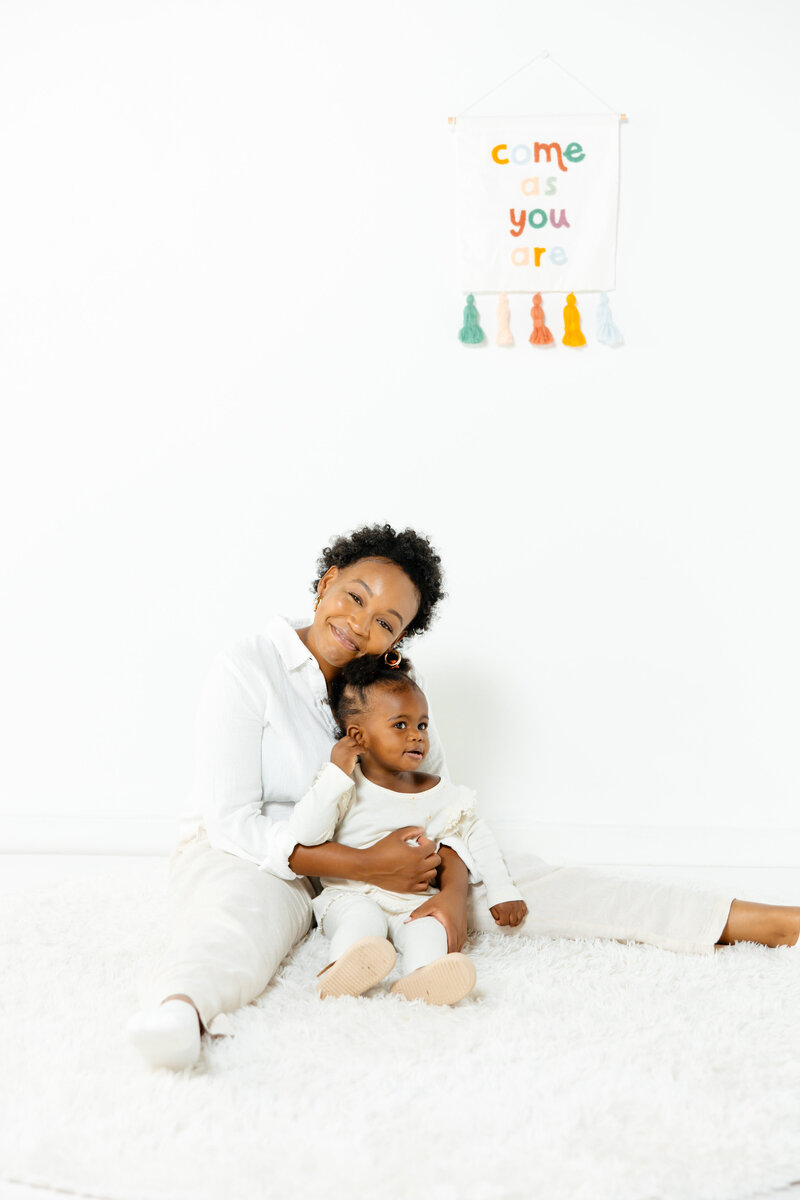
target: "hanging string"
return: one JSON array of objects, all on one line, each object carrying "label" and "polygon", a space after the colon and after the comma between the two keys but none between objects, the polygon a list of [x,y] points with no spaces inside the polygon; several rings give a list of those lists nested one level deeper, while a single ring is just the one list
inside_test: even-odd
[{"label": "hanging string", "polygon": [[471,109],[494,93],[519,74],[541,58],[548,57],[548,51],[541,51],[521,67],[482,96],[471,103],[457,115],[462,116]]},{"label": "hanging string", "polygon": [[617,110],[569,71],[561,64],[551,57],[550,61],[572,79],[595,99],[606,107],[612,112],[617,112]]},{"label": "hanging string", "polygon": [[[601,104],[615,114],[617,110],[569,71],[561,64],[551,57],[548,51],[544,50],[540,52],[522,66],[483,95],[468,105],[457,116],[463,116],[472,109],[504,86],[518,75],[529,68],[540,59],[548,59],[560,70],[575,82]],[[452,126],[458,118],[449,118]],[[624,119],[625,114],[618,114]]]}]

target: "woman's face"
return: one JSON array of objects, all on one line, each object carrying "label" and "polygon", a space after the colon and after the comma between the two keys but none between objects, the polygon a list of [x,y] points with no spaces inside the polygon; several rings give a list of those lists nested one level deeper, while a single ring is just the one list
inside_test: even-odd
[{"label": "woman's face", "polygon": [[415,616],[419,605],[420,594],[405,572],[393,562],[377,558],[365,558],[345,568],[331,567],[318,584],[319,603],[315,613],[312,629],[316,649],[329,665],[338,670],[356,657],[383,654],[400,640],[405,629]]}]

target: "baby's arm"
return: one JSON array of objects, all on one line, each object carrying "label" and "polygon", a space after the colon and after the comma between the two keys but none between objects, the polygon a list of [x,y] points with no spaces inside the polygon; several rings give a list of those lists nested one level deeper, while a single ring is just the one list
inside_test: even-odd
[{"label": "baby's arm", "polygon": [[332,840],[338,823],[352,799],[354,784],[350,776],[356,762],[357,748],[352,738],[342,738],[333,748],[330,761],[320,772],[308,792],[296,803],[288,820],[288,831],[293,845],[316,846]]},{"label": "baby's arm", "polygon": [[465,819],[458,831],[464,840],[484,881],[491,913],[498,926],[515,926],[521,923],[527,913],[527,906],[519,890],[513,882],[491,830],[481,818],[471,817]]}]

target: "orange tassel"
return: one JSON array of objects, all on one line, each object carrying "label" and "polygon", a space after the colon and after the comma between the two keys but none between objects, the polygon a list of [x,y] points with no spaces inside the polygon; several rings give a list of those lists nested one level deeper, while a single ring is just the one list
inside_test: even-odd
[{"label": "orange tassel", "polygon": [[580,317],[574,293],[570,292],[567,297],[566,305],[563,311],[565,331],[562,341],[566,346],[580,347],[586,345],[586,340],[581,330]]},{"label": "orange tassel", "polygon": [[538,293],[533,296],[533,306],[529,312],[533,320],[533,330],[529,338],[530,343],[534,345],[546,345],[554,343],[554,338],[551,332],[547,327],[545,323],[545,317],[543,311],[541,294]]}]

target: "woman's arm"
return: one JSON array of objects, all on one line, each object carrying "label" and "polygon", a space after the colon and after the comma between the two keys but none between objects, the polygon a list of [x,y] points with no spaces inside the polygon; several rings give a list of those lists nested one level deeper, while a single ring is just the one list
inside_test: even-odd
[{"label": "woman's arm", "polygon": [[405,840],[425,833],[419,826],[396,831],[365,851],[333,843],[307,847],[292,839],[288,821],[277,821],[262,813],[261,751],[267,690],[257,671],[251,680],[228,656],[217,657],[202,692],[197,718],[195,800],[203,816],[212,846],[247,859],[283,878],[292,879],[299,875],[321,875],[361,881],[399,892],[424,892],[435,878],[441,859],[427,839],[417,846],[408,846]]},{"label": "woman's arm", "polygon": [[[347,879],[363,882],[394,892],[424,892],[435,879],[442,860],[435,850],[433,842],[423,836],[424,829],[417,827],[406,827],[391,833],[369,848],[359,849],[334,842],[316,846],[297,845],[289,857],[289,865],[295,874]],[[418,844],[408,845],[409,839],[419,838]]]},{"label": "woman's arm", "polygon": [[467,937],[467,900],[469,885],[469,873],[466,866],[457,853],[450,846],[441,845],[440,849],[441,863],[439,874],[440,892],[413,911],[407,920],[430,916],[439,920],[446,930],[448,953],[460,951]]},{"label": "woman's arm", "polygon": [[268,684],[265,675],[245,661],[238,663],[227,655],[219,655],[214,662],[202,690],[197,713],[194,794],[195,802],[203,817],[212,847],[238,855],[288,880],[296,877],[287,864],[292,847],[286,821],[277,821],[263,813],[261,759]]}]

